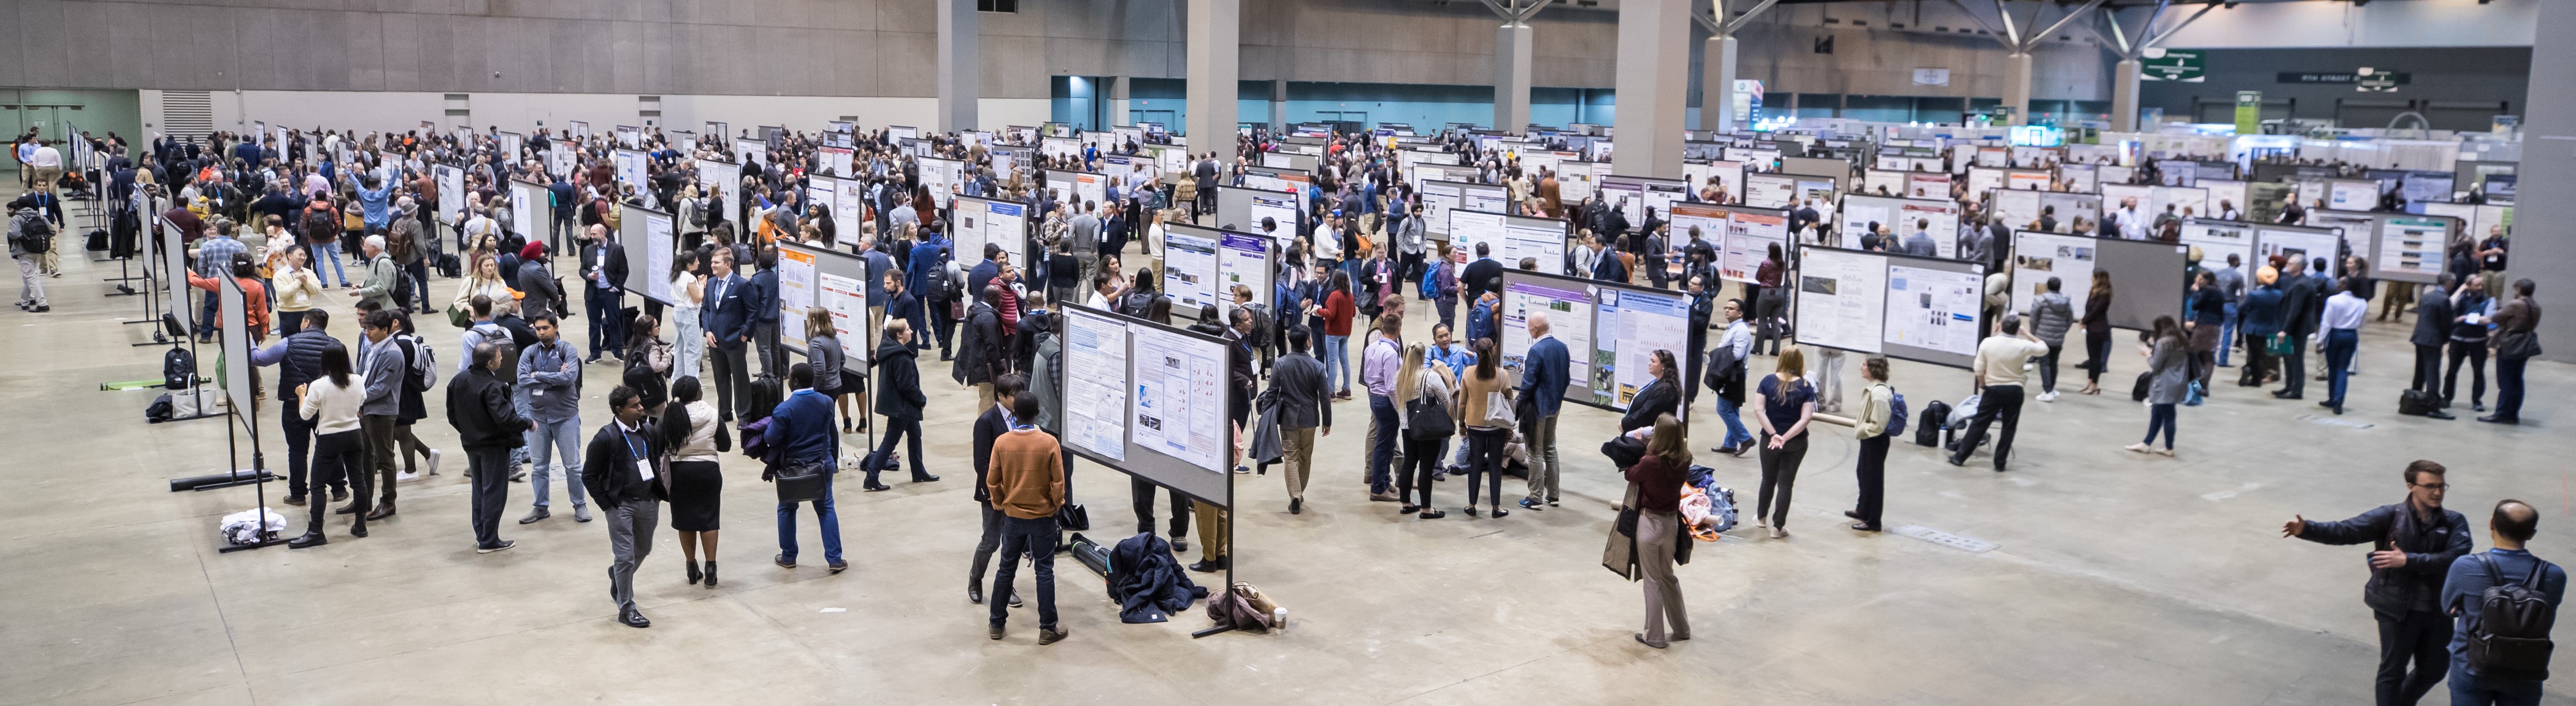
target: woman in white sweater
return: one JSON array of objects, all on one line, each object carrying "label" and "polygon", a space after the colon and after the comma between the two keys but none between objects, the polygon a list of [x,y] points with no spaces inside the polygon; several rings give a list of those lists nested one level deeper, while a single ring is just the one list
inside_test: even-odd
[{"label": "woman in white sweater", "polygon": [[[327,493],[328,487],[345,476],[353,497],[351,537],[366,537],[365,518],[369,498],[373,498],[369,482],[373,474],[364,471],[361,458],[360,407],[364,397],[363,381],[354,373],[346,347],[334,346],[325,349],[320,359],[323,375],[299,387],[297,393],[301,400],[300,416],[313,421],[316,438],[309,482],[311,491]],[[307,533],[289,542],[290,548],[304,548],[328,543],[321,528],[329,503],[321,501],[328,494],[312,495]]]}]

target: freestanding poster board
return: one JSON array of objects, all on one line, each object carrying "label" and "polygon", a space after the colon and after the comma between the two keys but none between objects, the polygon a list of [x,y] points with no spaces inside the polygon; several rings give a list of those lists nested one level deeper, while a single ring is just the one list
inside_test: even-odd
[{"label": "freestanding poster board", "polygon": [[1065,451],[1160,485],[1200,502],[1231,508],[1234,482],[1229,460],[1234,438],[1229,414],[1236,401],[1228,381],[1228,343],[1222,339],[1078,305],[1060,306],[1063,343],[1061,378],[1061,440]]},{"label": "freestanding poster board", "polygon": [[802,357],[809,337],[804,321],[810,308],[820,306],[831,313],[835,337],[850,364],[870,362],[878,331],[869,328],[866,260],[850,252],[789,241],[779,243],[780,319],[780,345]]},{"label": "freestanding poster board", "polygon": [[1951,367],[1970,367],[1974,360],[1983,309],[1984,264],[1889,253],[1848,250],[1801,245],[1792,300],[1797,343],[1861,352]]},{"label": "freestanding poster board", "polygon": [[[1637,393],[1650,381],[1647,362],[1657,349],[1672,353],[1678,366],[1698,358],[1702,351],[1688,347],[1690,298],[1682,292],[1506,268],[1503,274],[1503,293],[1500,319],[1502,364],[1517,368],[1524,364],[1529,345],[1535,340],[1529,331],[1532,315],[1545,315],[1552,336],[1567,347],[1570,366],[1564,401],[1616,411],[1626,411]],[[1678,407],[1670,411],[1679,417],[1687,412]]]},{"label": "freestanding poster board", "polygon": [[620,224],[626,227],[614,234],[625,253],[628,264],[627,275],[621,286],[626,290],[667,306],[674,306],[678,295],[672,289],[674,259],[677,246],[677,236],[673,216],[668,213],[629,204],[621,206]]}]

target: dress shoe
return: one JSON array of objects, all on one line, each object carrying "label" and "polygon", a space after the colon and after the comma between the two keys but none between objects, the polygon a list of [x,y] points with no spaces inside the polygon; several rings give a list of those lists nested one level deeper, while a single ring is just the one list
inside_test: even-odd
[{"label": "dress shoe", "polygon": [[512,548],[515,544],[515,540],[503,540],[489,546],[477,546],[476,553],[490,553],[502,551]]},{"label": "dress shoe", "polygon": [[396,507],[390,500],[379,504],[366,515],[366,519],[370,521],[382,520],[396,514]]},{"label": "dress shoe", "polygon": [[1862,518],[1860,514],[1855,510],[1847,510],[1842,513],[1847,518],[1858,520]]},{"label": "dress shoe", "polygon": [[550,513],[546,507],[538,506],[533,509],[529,514],[518,520],[518,524],[531,524],[546,519],[550,517]]},{"label": "dress shoe", "polygon": [[2511,425],[2518,425],[2518,417],[2502,417],[2501,415],[2492,414],[2478,417],[2477,421],[2500,424]]},{"label": "dress shoe", "polygon": [[1417,518],[1425,520],[1440,519],[1446,517],[1445,512],[1435,509],[1427,508],[1416,514]]},{"label": "dress shoe", "polygon": [[1298,498],[1292,498],[1289,507],[1289,511],[1292,515],[1301,514],[1302,510],[1302,499]]},{"label": "dress shoe", "polygon": [[1881,532],[1880,527],[1864,522],[1850,525],[1850,529],[1867,532]]},{"label": "dress shoe", "polygon": [[1479,511],[1472,505],[1461,509],[1467,517],[1476,518],[1480,516]]},{"label": "dress shoe", "polygon": [[592,521],[592,517],[586,505],[576,505],[574,512],[576,522],[585,523]]},{"label": "dress shoe", "polygon": [[991,640],[1002,640],[1005,635],[1005,627],[998,625],[994,625],[989,627],[988,635]]},{"label": "dress shoe", "polygon": [[849,567],[846,561],[833,561],[828,564],[829,573],[834,574],[838,574],[843,572]]},{"label": "dress shoe", "polygon": [[1171,541],[1172,548],[1175,553],[1182,553],[1188,551],[1189,544],[1185,537],[1174,537]]},{"label": "dress shoe", "polygon": [[1509,511],[1497,506],[1490,509],[1490,517],[1498,519],[1509,515]]},{"label": "dress shoe", "polygon": [[637,628],[647,628],[651,627],[651,622],[642,615],[638,609],[628,608],[621,611],[620,622],[630,627]]},{"label": "dress shoe", "polygon": [[2430,419],[2447,420],[2452,420],[2458,417],[2449,413],[2438,410],[2431,410],[2422,415]]},{"label": "dress shoe", "polygon": [[782,554],[773,556],[773,563],[782,568],[792,569],[796,567],[796,562]]},{"label": "dress shoe", "polygon": [[1207,559],[1188,565],[1189,570],[1202,573],[1211,573],[1225,570],[1229,562],[1223,558]]},{"label": "dress shoe", "polygon": [[685,563],[687,583],[693,585],[698,584],[704,576],[696,561],[687,561]]},{"label": "dress shoe", "polygon": [[879,492],[891,490],[891,487],[880,483],[871,482],[863,484],[863,492]]},{"label": "dress shoe", "polygon": [[2271,394],[2277,399],[2294,400],[2303,399],[2303,395],[2290,393],[2283,391],[2276,391]]},{"label": "dress shoe", "polygon": [[940,476],[925,473],[915,475],[911,478],[911,482],[936,482],[942,479]]},{"label": "dress shoe", "polygon": [[308,532],[287,542],[290,549],[302,549],[327,544],[327,538],[322,532]]},{"label": "dress shoe", "polygon": [[368,533],[363,520],[353,523],[348,532],[352,537],[361,538],[367,537]]},{"label": "dress shoe", "polygon": [[331,489],[330,495],[332,502],[342,502],[348,500],[348,494],[346,488],[340,487],[335,487]]},{"label": "dress shoe", "polygon": [[1637,642],[1646,646],[1657,649],[1666,649],[1668,646],[1668,642],[1660,642],[1650,641],[1645,638],[1642,633],[1637,633],[1632,636]]},{"label": "dress shoe", "polygon": [[1038,645],[1048,645],[1064,640],[1068,635],[1070,630],[1060,627],[1042,627],[1038,641]]},{"label": "dress shoe", "polygon": [[967,589],[967,596],[971,604],[980,605],[984,604],[984,594],[979,580],[970,578],[969,585]]},{"label": "dress shoe", "polygon": [[356,513],[358,508],[358,503],[351,502],[334,509],[333,514],[338,515],[347,515]]},{"label": "dress shoe", "polygon": [[288,496],[284,501],[287,504],[294,506],[305,506],[307,503],[306,497],[301,495]]},{"label": "dress shoe", "polygon": [[718,581],[717,570],[717,561],[710,559],[704,562],[704,566],[705,578],[703,584],[706,588],[712,588],[716,587]]},{"label": "dress shoe", "polygon": [[2481,403],[2477,403],[2473,402],[2472,411],[2481,412],[2487,411],[2487,408]]}]

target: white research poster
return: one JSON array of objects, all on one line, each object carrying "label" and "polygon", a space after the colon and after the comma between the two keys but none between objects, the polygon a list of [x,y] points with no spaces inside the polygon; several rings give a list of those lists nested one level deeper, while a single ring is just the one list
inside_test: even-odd
[{"label": "white research poster", "polygon": [[1799,342],[1870,353],[1881,351],[1881,328],[1884,324],[1883,308],[1890,293],[1886,285],[1886,262],[1883,256],[1819,248],[1805,248],[1797,275],[1795,322]]},{"label": "white research poster", "polygon": [[675,242],[673,216],[646,211],[629,211],[642,214],[642,222],[638,227],[639,233],[634,236],[644,238],[646,257],[646,297],[661,302],[677,302],[677,293],[672,290],[673,278],[657,274],[672,272]]},{"label": "white research poster", "polygon": [[1599,293],[1594,340],[1599,347],[1593,351],[1595,370],[1591,383],[1593,402],[1625,411],[1638,391],[1651,379],[1648,362],[1654,350],[1671,350],[1677,363],[1694,354],[1685,348],[1689,326],[1689,300],[1677,293],[1643,292],[1604,287]]},{"label": "white research poster", "polygon": [[1228,438],[1222,387],[1227,379],[1224,344],[1202,341],[1150,327],[1136,326],[1129,328],[1134,338],[1133,375],[1136,395],[1134,404],[1129,406],[1131,435],[1139,445],[1183,460],[1211,472],[1225,473],[1224,453]]},{"label": "white research poster", "polygon": [[1217,288],[1221,278],[1218,241],[1213,239],[1174,230],[1167,233],[1163,276],[1164,291],[1175,299],[1174,304],[1198,308],[1213,306],[1218,294]]},{"label": "white research poster", "polygon": [[1972,272],[1957,272],[1892,263],[1887,266],[1887,304],[1883,342],[1967,356],[1974,354],[1977,343],[1976,319],[1982,303],[1983,276]]},{"label": "white research poster", "polygon": [[1592,319],[1593,305],[1591,292],[1566,289],[1550,284],[1572,284],[1549,280],[1543,282],[1511,277],[1514,270],[1506,270],[1504,293],[1500,307],[1503,363],[1518,370],[1533,339],[1528,330],[1528,318],[1534,314],[1544,314],[1548,320],[1551,334],[1566,346],[1569,356],[1568,380],[1590,380],[1591,361],[1574,352],[1591,350]]},{"label": "white research poster", "polygon": [[1234,233],[1223,233],[1217,255],[1219,267],[1219,300],[1223,305],[1222,315],[1230,317],[1235,304],[1230,293],[1237,285],[1243,286],[1251,292],[1252,303],[1268,306],[1272,291],[1268,261],[1268,249],[1271,245],[1266,238]]},{"label": "white research poster", "polygon": [[820,298],[818,304],[828,312],[831,318],[837,342],[848,360],[867,361],[871,353],[866,328],[867,316],[866,286],[857,280],[829,274],[819,274]]},{"label": "white research poster", "polygon": [[805,315],[807,307],[815,301],[814,288],[817,266],[815,254],[791,248],[779,248],[777,252],[778,275],[777,280],[780,313],[778,327],[779,344],[802,350],[806,346]]},{"label": "white research poster", "polygon": [[1065,336],[1063,353],[1064,399],[1063,427],[1066,443],[1113,460],[1125,461],[1126,379],[1127,328],[1122,322],[1070,307],[1064,311]]},{"label": "white research poster", "polygon": [[2024,231],[2016,234],[2014,246],[2011,309],[2018,312],[2029,312],[2050,277],[2059,278],[2062,292],[2069,298],[2072,312],[2079,315],[2084,311],[2090,292],[2091,274],[2098,260],[2095,237],[2060,235]]}]

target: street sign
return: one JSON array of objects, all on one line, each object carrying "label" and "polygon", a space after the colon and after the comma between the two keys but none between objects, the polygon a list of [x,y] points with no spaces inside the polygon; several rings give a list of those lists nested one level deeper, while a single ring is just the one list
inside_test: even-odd
[{"label": "street sign", "polygon": [[2143,51],[2140,63],[2140,80],[2155,81],[2205,82],[2205,57],[2201,50],[2149,48]]}]

